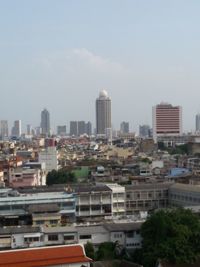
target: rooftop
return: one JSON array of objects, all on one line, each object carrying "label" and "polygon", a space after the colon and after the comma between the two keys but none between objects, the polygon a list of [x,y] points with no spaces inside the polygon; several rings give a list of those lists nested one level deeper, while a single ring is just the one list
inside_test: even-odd
[{"label": "rooftop", "polygon": [[36,248],[24,249],[5,251],[0,251],[0,267],[39,267],[46,266],[63,265],[73,263],[80,263],[89,262],[92,260],[85,256],[84,250],[83,246],[79,245],[73,245],[71,246],[64,246],[48,247]]}]

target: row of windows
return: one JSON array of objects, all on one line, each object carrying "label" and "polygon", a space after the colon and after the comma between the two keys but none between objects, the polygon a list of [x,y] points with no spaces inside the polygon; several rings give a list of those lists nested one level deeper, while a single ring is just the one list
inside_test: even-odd
[{"label": "row of windows", "polygon": [[114,234],[114,238],[122,238],[122,234],[120,233],[116,233],[118,234]]},{"label": "row of windows", "polygon": [[29,238],[24,238],[24,241],[28,243],[31,242],[39,242],[39,237],[27,237]]},{"label": "row of windows", "polygon": [[[45,220],[39,220],[35,222],[37,226],[38,225],[42,225],[48,222]],[[58,220],[50,220],[49,223],[52,224],[58,224]]]},{"label": "row of windows", "polygon": [[169,194],[171,195],[169,196],[173,199],[176,199],[185,201],[196,202],[200,203],[200,198],[190,196],[184,195]]},{"label": "row of windows", "polygon": [[137,247],[141,245],[140,243],[129,243],[125,245],[128,247]]},{"label": "row of windows", "polygon": [[167,192],[157,191],[155,192],[141,192],[127,193],[126,196],[127,199],[133,198],[134,199],[147,199],[156,197],[157,198],[166,197],[168,196]]}]

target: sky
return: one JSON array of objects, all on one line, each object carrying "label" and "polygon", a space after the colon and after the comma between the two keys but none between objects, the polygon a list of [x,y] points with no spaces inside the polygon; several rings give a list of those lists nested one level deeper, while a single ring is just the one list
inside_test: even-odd
[{"label": "sky", "polygon": [[80,120],[91,121],[95,128],[95,101],[102,89],[106,89],[112,101],[112,121],[114,129],[118,129],[121,121],[128,121],[132,131],[137,131],[140,124],[152,124],[152,106],[164,101],[183,108],[183,127],[185,131],[195,130],[195,115],[200,112],[200,0],[194,0],[61,0],[0,0],[0,119],[8,119],[10,128],[16,119],[21,119],[25,129],[27,123],[37,127],[40,123],[40,113],[43,108],[47,108],[50,112],[52,129],[59,125],[66,125],[69,131],[69,120]]}]

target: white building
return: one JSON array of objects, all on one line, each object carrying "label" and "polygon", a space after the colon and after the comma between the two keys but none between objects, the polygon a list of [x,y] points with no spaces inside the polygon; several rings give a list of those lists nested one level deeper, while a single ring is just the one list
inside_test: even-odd
[{"label": "white building", "polygon": [[53,147],[48,147],[44,150],[39,152],[39,162],[41,163],[45,163],[47,173],[53,170],[58,170],[58,153],[56,147],[52,146]]},{"label": "white building", "polygon": [[107,184],[107,185],[112,191],[112,214],[113,216],[124,215],[126,210],[125,203],[126,196],[125,195],[125,187],[118,184]]}]

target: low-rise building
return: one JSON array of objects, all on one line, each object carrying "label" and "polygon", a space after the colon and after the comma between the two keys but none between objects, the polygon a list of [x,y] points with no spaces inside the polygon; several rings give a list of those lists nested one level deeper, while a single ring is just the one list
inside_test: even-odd
[{"label": "low-rise building", "polygon": [[32,266],[39,267],[43,266],[50,267],[54,266],[61,267],[89,267],[92,260],[85,255],[84,246],[78,245],[56,246],[50,247],[46,247],[23,249],[3,251],[0,252],[0,267],[11,267],[13,266],[18,267],[23,267]]},{"label": "low-rise building", "polygon": [[48,205],[57,204],[59,208],[59,213],[61,217],[62,223],[67,223],[75,221],[75,203],[76,199],[74,193],[69,193],[65,191],[59,192],[46,192],[34,193],[34,191],[29,193],[20,193],[11,189],[0,189],[0,196],[3,195],[0,199],[0,226],[11,225],[15,225],[32,224],[32,215],[29,210],[32,205]]},{"label": "low-rise building", "polygon": [[153,210],[159,208],[166,208],[168,205],[168,191],[171,184],[172,183],[154,183],[150,184],[149,182],[149,184],[127,185],[126,188],[126,214],[133,214],[140,211],[148,211]]}]

